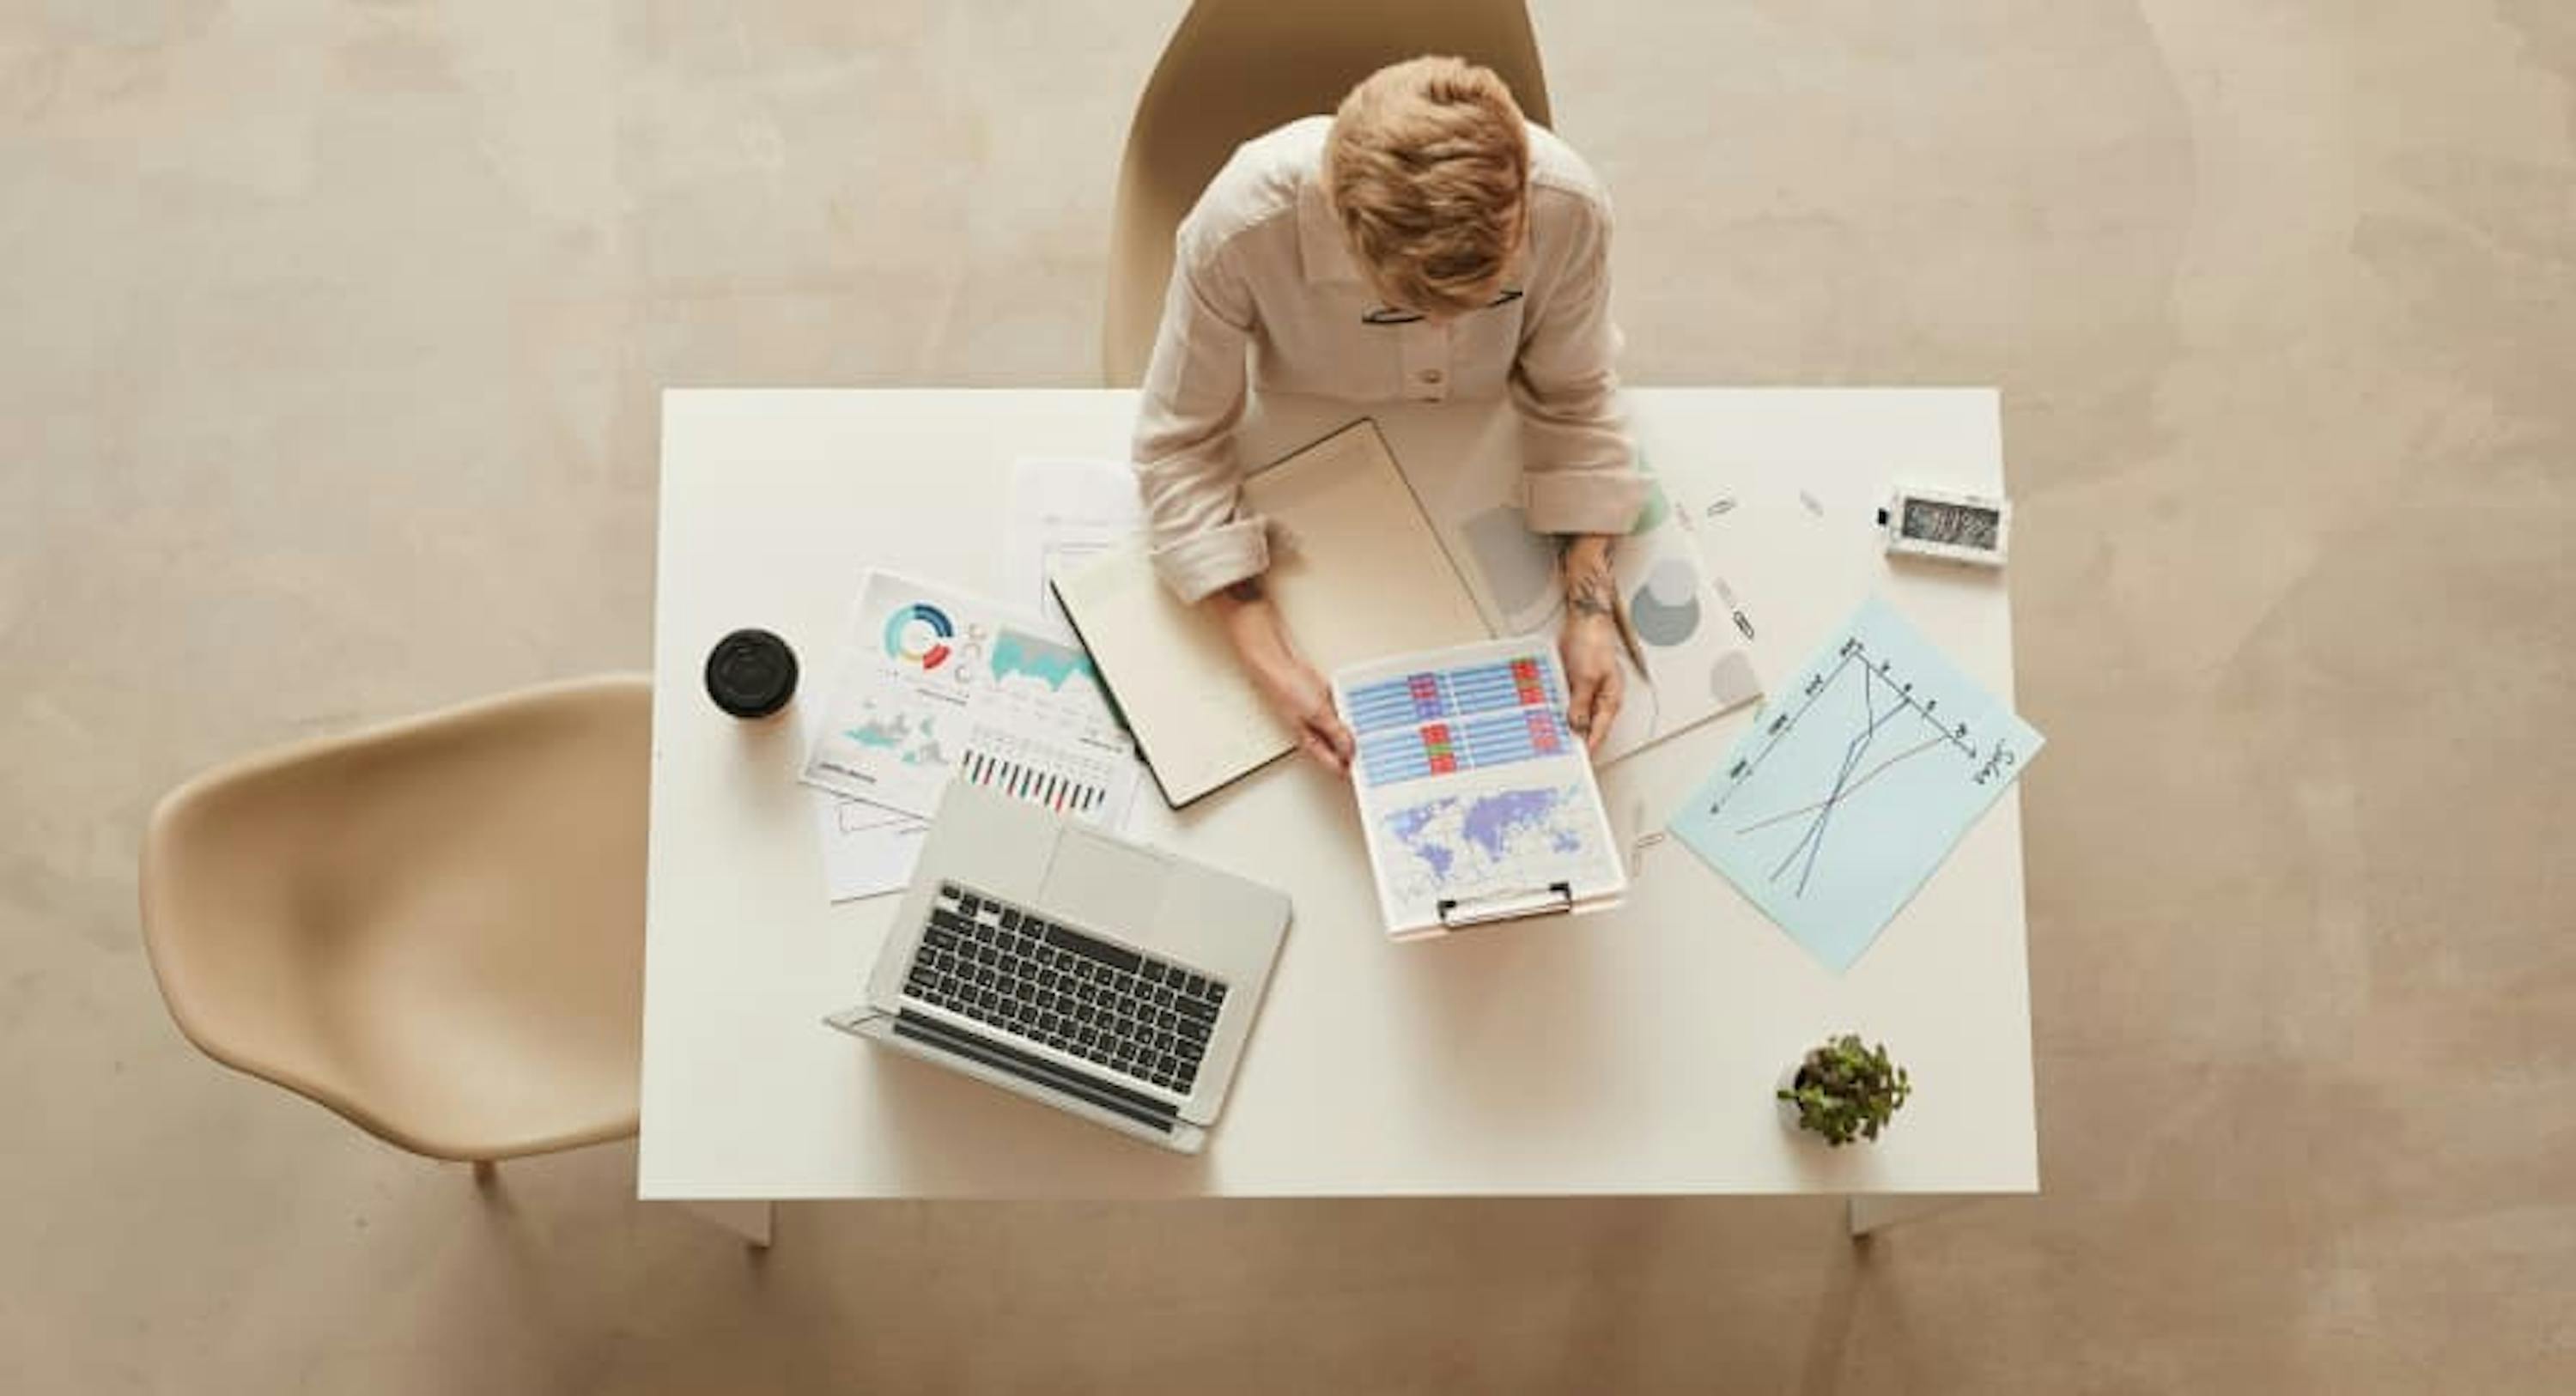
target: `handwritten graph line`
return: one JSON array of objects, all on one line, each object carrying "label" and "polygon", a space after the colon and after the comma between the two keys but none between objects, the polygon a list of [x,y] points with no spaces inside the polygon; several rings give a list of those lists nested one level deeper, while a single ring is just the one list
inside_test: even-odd
[{"label": "handwritten graph line", "polygon": [[1708,806],[1711,817],[1721,813],[1774,751],[1790,736],[1815,705],[1827,695],[1856,659],[1865,674],[1875,673],[1901,708],[1911,709],[1937,733],[1937,742],[1953,746],[1972,761],[1982,759],[1976,746],[1967,739],[1969,729],[1965,723],[1944,723],[1928,704],[1914,698],[1911,685],[1899,682],[1884,660],[1873,666],[1867,646],[1855,636],[1843,642],[1837,664],[1810,688],[1796,710],[1774,720],[1762,748],[1743,762],[1735,780]]},{"label": "handwritten graph line", "polygon": [[1876,710],[1871,671],[1865,666],[1862,671],[1862,694],[1864,709],[1864,727],[1847,744],[1841,765],[1816,817],[1770,875],[1775,882],[1802,853],[1806,854],[1796,891],[1803,895],[1823,845],[1826,831],[1855,769],[1885,723],[1893,719],[1902,708],[1890,707],[1883,716]]},{"label": "handwritten graph line", "polygon": [[[1912,747],[1890,757],[1853,782],[1842,794],[1841,798],[1847,800],[1890,768],[1942,744],[1946,738],[1936,735]],[[1817,801],[1740,827],[1735,832],[1739,835],[1750,834],[1771,826],[1824,808],[1826,801]]]},{"label": "handwritten graph line", "polygon": [[[1873,781],[1892,768],[1944,743],[1973,753],[1950,728],[1942,726],[1927,707],[1913,700],[1909,686],[1899,685],[1890,675],[1863,662],[1860,666],[1864,725],[1848,742],[1831,786],[1822,799],[1760,819],[1735,830],[1739,837],[1806,815],[1815,816],[1769,875],[1776,882],[1803,858],[1794,894],[1803,897],[1811,880],[1836,812]],[[1854,776],[1887,725],[1911,711],[1932,727],[1932,736],[1885,759],[1858,776]],[[1849,653],[1800,708],[1796,717],[1801,718],[1833,689],[1835,681],[1851,666]],[[1795,719],[1773,734],[1773,746],[1795,729]],[[1724,799],[1710,809],[1713,815],[1723,808]],[[1878,704],[1882,697],[1893,701],[1883,709]]]},{"label": "handwritten graph line", "polygon": [[[1745,764],[1744,776],[1748,777],[1759,768],[1765,758],[1795,729],[1806,714],[1831,688],[1833,683],[1850,664],[1850,657],[1847,653],[1823,683],[1814,688],[1795,712],[1782,721],[1775,721],[1770,730],[1770,737],[1761,750]],[[1740,778],[1737,783],[1730,786],[1711,806],[1709,812],[1712,816],[1723,811],[1728,801],[1744,786]]]}]

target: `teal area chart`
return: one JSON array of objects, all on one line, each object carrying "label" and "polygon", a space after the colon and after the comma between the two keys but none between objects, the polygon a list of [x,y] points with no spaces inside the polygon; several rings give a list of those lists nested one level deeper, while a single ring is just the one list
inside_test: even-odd
[{"label": "teal area chart", "polygon": [[1854,963],[2044,744],[2041,735],[1959,668],[1887,602],[1873,596],[1756,715],[1751,728],[1671,823],[1671,832],[1732,883],[1822,963],[1840,973]]},{"label": "teal area chart", "polygon": [[1068,682],[1078,678],[1096,686],[1098,681],[1088,655],[1077,648],[1006,628],[999,631],[993,643],[990,659],[990,674],[997,683],[1007,683],[1016,678],[1030,680],[1060,693]]}]

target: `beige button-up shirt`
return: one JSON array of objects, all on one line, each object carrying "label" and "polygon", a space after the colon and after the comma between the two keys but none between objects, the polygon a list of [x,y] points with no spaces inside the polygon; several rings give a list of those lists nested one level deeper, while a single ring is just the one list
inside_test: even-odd
[{"label": "beige button-up shirt", "polygon": [[1608,311],[1609,204],[1597,179],[1565,143],[1534,125],[1527,242],[1507,283],[1521,298],[1441,323],[1371,325],[1363,317],[1383,306],[1356,265],[1318,176],[1329,118],[1300,120],[1240,146],[1178,229],[1174,274],[1143,390],[1134,450],[1157,571],[1175,593],[1190,602],[1268,569],[1267,525],[1241,511],[1242,474],[1232,435],[1253,381],[1267,390],[1361,401],[1492,399],[1509,392],[1523,421],[1524,501],[1531,529],[1548,534],[1625,533],[1645,495],[1616,401],[1614,362],[1621,340]]}]

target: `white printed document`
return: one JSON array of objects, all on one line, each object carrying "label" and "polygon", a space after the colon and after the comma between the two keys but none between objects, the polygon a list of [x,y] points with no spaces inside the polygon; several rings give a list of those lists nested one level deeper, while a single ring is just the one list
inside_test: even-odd
[{"label": "white printed document", "polygon": [[966,779],[1110,829],[1122,824],[1141,780],[1133,745],[1111,712],[1089,658],[1076,646],[1050,636],[1035,617],[880,570],[869,574],[844,636],[840,671],[803,771],[806,783],[905,814],[928,819],[951,779]]},{"label": "white printed document", "polygon": [[1132,466],[1122,461],[1080,459],[1024,458],[1013,463],[1003,537],[1007,580],[1005,590],[1013,605],[1033,607],[1064,634],[1073,632],[1051,584],[1053,578],[1133,540],[1146,523]]},{"label": "white printed document", "polygon": [[1354,665],[1332,677],[1332,698],[1358,743],[1352,778],[1386,927],[1398,939],[1484,922],[1557,912],[1587,911],[1614,904],[1625,892],[1626,875],[1588,755],[1565,723],[1565,684],[1551,637],[1519,637]]}]

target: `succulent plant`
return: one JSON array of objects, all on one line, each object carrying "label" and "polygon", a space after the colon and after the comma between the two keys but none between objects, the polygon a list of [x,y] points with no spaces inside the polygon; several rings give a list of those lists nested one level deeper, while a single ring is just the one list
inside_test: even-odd
[{"label": "succulent plant", "polygon": [[1799,1126],[1821,1136],[1829,1146],[1839,1147],[1857,1138],[1875,1140],[1912,1092],[1907,1070],[1891,1063],[1883,1044],[1867,1048],[1856,1034],[1845,1034],[1828,1040],[1805,1055],[1788,1088],[1777,1091],[1777,1099],[1796,1106]]}]

